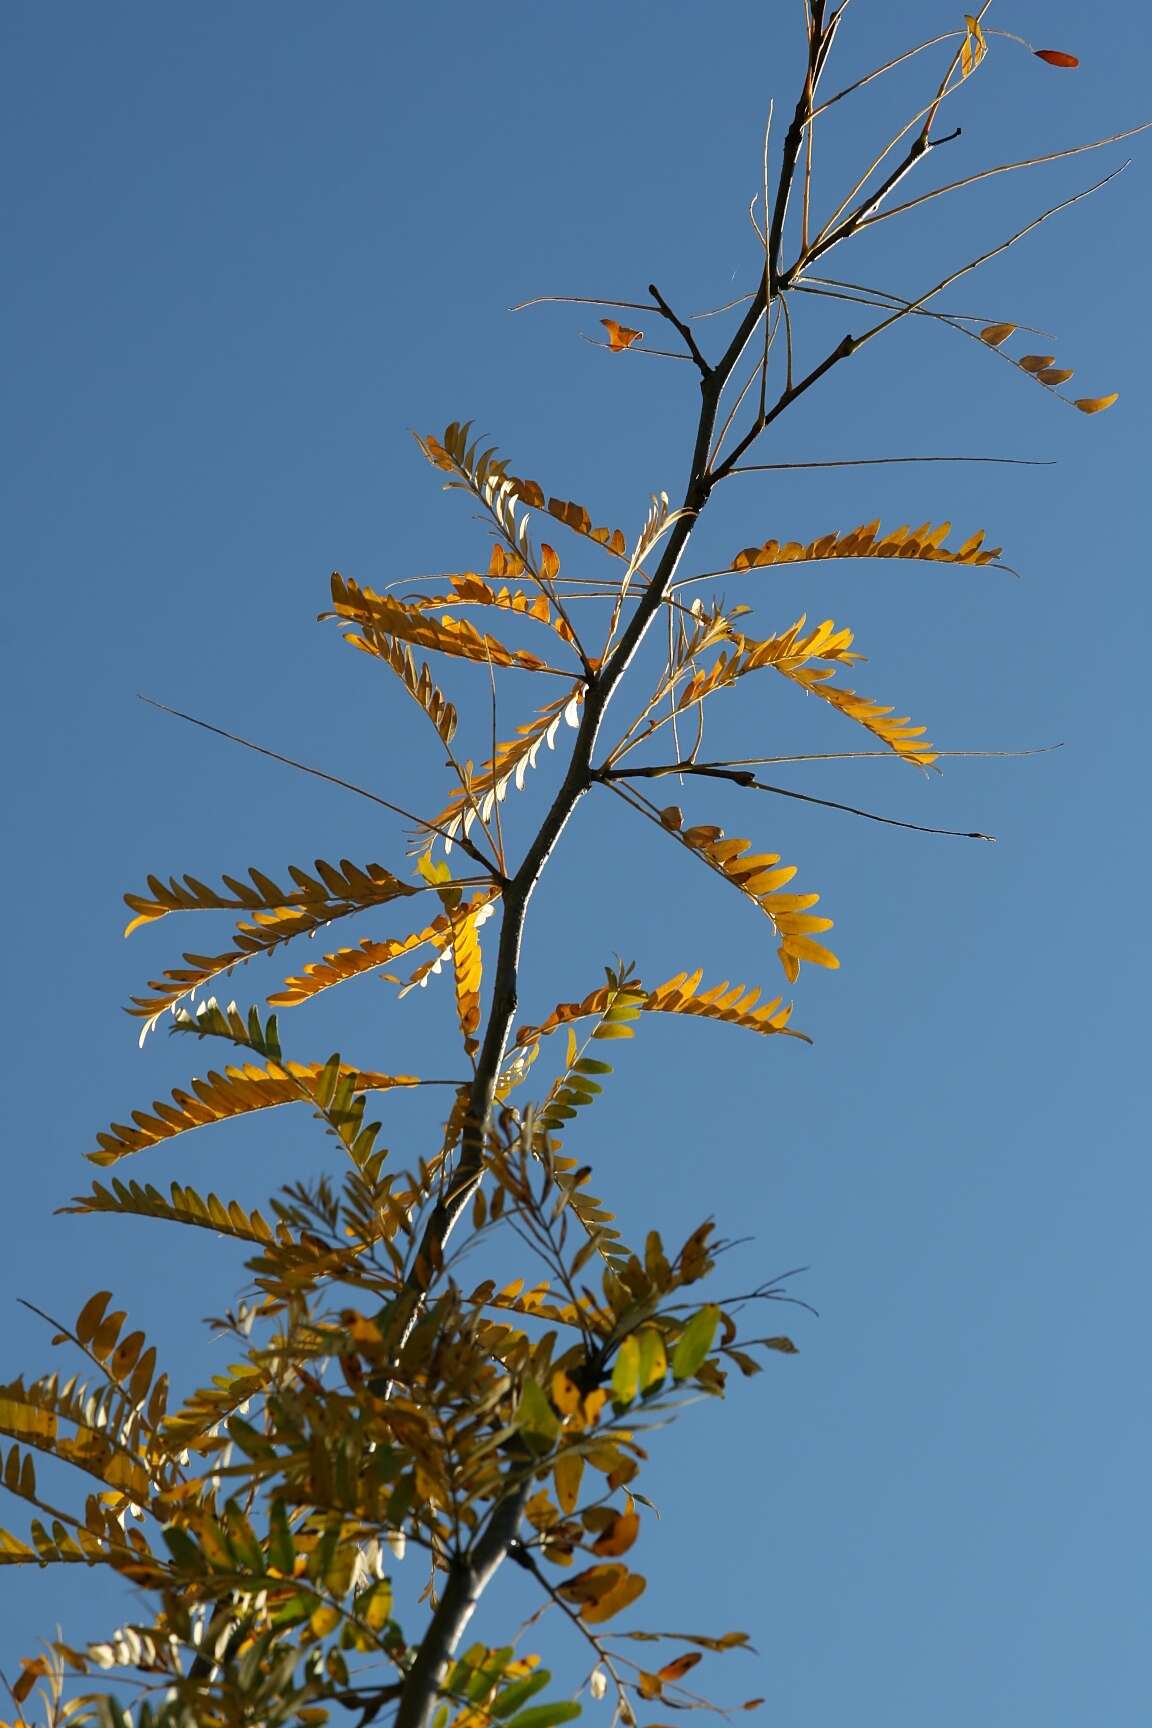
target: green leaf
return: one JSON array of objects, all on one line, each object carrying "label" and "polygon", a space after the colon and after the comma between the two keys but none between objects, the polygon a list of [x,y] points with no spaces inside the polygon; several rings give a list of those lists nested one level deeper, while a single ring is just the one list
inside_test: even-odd
[{"label": "green leaf", "polygon": [[373,1631],[379,1631],[387,1622],[391,1613],[393,1594],[391,1581],[387,1579],[380,1579],[357,1597],[355,1611],[358,1617]]},{"label": "green leaf", "polygon": [[178,1526],[169,1526],[162,1531],[163,1539],[179,1571],[201,1577],[208,1569],[205,1559],[199,1547],[186,1530]]},{"label": "green leaf", "polygon": [[642,1328],[636,1339],[638,1350],[638,1378],[640,1393],[645,1396],[657,1389],[663,1382],[667,1373],[667,1357],[663,1337],[655,1327]]},{"label": "green leaf", "polygon": [[581,1707],[578,1702],[567,1700],[560,1700],[532,1707],[513,1717],[508,1728],[556,1728],[556,1725],[570,1721],[581,1715]]},{"label": "green leaf", "polygon": [[699,1310],[685,1328],[676,1344],[672,1357],[672,1373],[677,1381],[685,1380],[695,1374],[707,1357],[711,1349],[719,1321],[720,1310],[715,1305],[709,1304]]},{"label": "green leaf", "polygon": [[638,1394],[640,1383],[640,1347],[635,1337],[630,1336],[624,1340],[619,1349],[613,1369],[611,1384],[613,1400],[619,1406],[630,1404]]},{"label": "green leaf", "polygon": [[268,1559],[271,1565],[278,1571],[288,1577],[293,1575],[295,1556],[295,1548],[286,1505],[279,1499],[272,1503],[269,1521]]},{"label": "green leaf", "polygon": [[536,1450],[545,1450],[554,1443],[560,1432],[560,1423],[544,1391],[535,1381],[526,1378],[523,1384],[516,1425]]},{"label": "green leaf", "polygon": [[552,1677],[549,1670],[539,1669],[513,1683],[497,1696],[488,1709],[488,1713],[497,1720],[501,1720],[513,1714],[523,1704],[550,1683]]}]

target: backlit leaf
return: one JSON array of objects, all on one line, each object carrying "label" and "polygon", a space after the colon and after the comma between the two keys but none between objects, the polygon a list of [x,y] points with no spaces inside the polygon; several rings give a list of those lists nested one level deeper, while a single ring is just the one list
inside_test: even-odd
[{"label": "backlit leaf", "polygon": [[710,1304],[699,1310],[688,1323],[681,1334],[672,1353],[671,1365],[674,1378],[680,1382],[694,1375],[707,1358],[712,1347],[720,1317],[720,1309],[714,1305]]},{"label": "backlit leaf", "polygon": [[1035,56],[1050,66],[1061,68],[1074,68],[1079,66],[1080,62],[1076,56],[1062,51],[1047,49],[1033,50]]},{"label": "backlit leaf", "polygon": [[614,351],[624,351],[643,338],[643,332],[626,326],[613,319],[606,318],[599,320],[607,331],[609,338],[609,347]]},{"label": "backlit leaf", "polygon": [[1076,399],[1074,405],[1082,412],[1086,414],[1094,414],[1105,410],[1113,405],[1118,399],[1118,391],[1102,397]]},{"label": "backlit leaf", "polygon": [[981,340],[991,347],[998,347],[1010,336],[1015,332],[1017,325],[1010,323],[996,323],[983,327],[979,333]]},{"label": "backlit leaf", "polygon": [[640,1349],[635,1337],[631,1336],[624,1339],[619,1348],[613,1368],[611,1383],[612,1395],[615,1403],[621,1406],[629,1404],[637,1397],[639,1389]]}]

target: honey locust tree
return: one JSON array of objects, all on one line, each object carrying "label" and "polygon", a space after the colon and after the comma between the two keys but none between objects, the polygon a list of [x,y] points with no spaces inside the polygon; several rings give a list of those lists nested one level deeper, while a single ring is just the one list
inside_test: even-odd
[{"label": "honey locust tree", "polygon": [[[807,967],[837,967],[818,895],[774,846],[787,808],[756,806],[755,839],[729,836],[707,819],[710,781],[774,795],[757,770],[773,758],[708,758],[705,723],[718,697],[763,671],[832,708],[864,732],[861,754],[889,753],[922,773],[938,762],[925,728],[856,687],[854,634],[836,622],[776,619],[754,634],[748,604],[719,598],[713,577],[754,598],[758,571],[785,563],[887,558],[978,568],[1000,560],[981,534],[932,523],[760,540],[710,572],[689,563],[694,528],[724,480],[759,466],[761,435],[862,348],[921,318],[1089,416],[1116,399],[1064,395],[1071,371],[1027,347],[1016,326],[940,309],[938,296],[1095,188],[1077,189],[936,280],[883,289],[860,286],[846,257],[861,237],[979,180],[1079,153],[1068,149],[925,185],[956,99],[991,52],[1031,48],[975,15],[884,65],[833,73],[845,6],[807,0],[805,65],[785,122],[768,133],[746,291],[706,323],[681,315],[654,284],[636,302],[597,302],[610,351],[666,353],[684,362],[687,475],[674,502],[661,493],[631,536],[523,477],[460,422],[418,441],[428,463],[479,512],[492,542],[484,568],[377,590],[335,574],[328,618],[418,706],[432,733],[427,803],[419,813],[376,799],[415,831],[410,861],[326,863],[200,879],[155,877],[128,898],[131,932],[174,916],[223,914],[234,926],[226,941],[201,940],[132,1000],[131,1014],[196,1046],[220,1042],[238,1052],[96,1138],[97,1179],[65,1211],[120,1214],[212,1231],[238,1244],[250,1282],[217,1324],[234,1335],[238,1362],[207,1385],[176,1393],[174,1372],[104,1290],[70,1324],[45,1316],[78,1371],[17,1379],[0,1389],[4,1485],[30,1509],[21,1533],[0,1532],[5,1566],[101,1565],[133,1587],[135,1615],[100,1641],[48,1643],[10,1681],[17,1718],[36,1693],[49,1724],[275,1725],[344,1715],[403,1728],[554,1728],[606,1693],[625,1726],[646,1710],[703,1703],[683,1682],[704,1657],[745,1644],[746,1632],[705,1626],[690,1636],[619,1624],[646,1588],[635,1565],[650,1428],[688,1395],[722,1395],[733,1368],[748,1376],[793,1345],[761,1320],[777,1284],[733,1294],[706,1284],[724,1242],[706,1220],[682,1243],[663,1240],[658,1224],[629,1244],[591,1187],[588,1111],[611,1073],[610,1050],[650,1014],[697,1016],[781,1046],[803,1037],[781,992],[694,972],[645,981],[618,962],[597,989],[547,1010],[519,1002],[519,968],[534,893],[572,818],[611,795],[768,920],[788,989]],[[294,1103],[316,1116],[339,1166],[274,1194],[263,1211],[173,1181],[167,1192],[112,1167],[207,1125]],[[440,975],[450,1082],[305,1055],[298,1008],[373,972],[411,989]],[[817,185],[812,142],[827,112],[907,61],[932,70],[915,111],[842,185]],[[572,1634],[582,1671],[562,1684],[515,1642],[469,1643],[471,1619],[504,1561],[513,1561]],[[539,704],[521,723],[463,747],[445,671],[490,681],[495,713],[506,669],[528,675]],[[317,935],[321,944],[255,1007],[222,1006],[216,994],[248,961]],[[420,1158],[389,1156],[371,1111],[392,1092],[427,1086],[429,1136]],[[814,296],[840,303],[851,330],[826,351],[813,350],[802,312]],[[38,1453],[70,1471],[78,1486],[66,1504],[38,1478]],[[533,771],[545,751],[562,758],[556,790],[532,804]],[[461,1252],[479,1242],[489,1277],[466,1279]],[[693,812],[660,803],[658,782],[672,776]],[[1073,56],[1041,48],[1040,61],[1071,68]]]}]

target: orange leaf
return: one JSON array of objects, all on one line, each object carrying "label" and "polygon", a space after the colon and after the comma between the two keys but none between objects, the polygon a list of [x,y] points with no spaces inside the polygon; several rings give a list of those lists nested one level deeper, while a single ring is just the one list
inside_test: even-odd
[{"label": "orange leaf", "polygon": [[665,1684],[672,1683],[679,1680],[702,1660],[702,1654],[698,1651],[687,1653],[677,1658],[659,1670],[658,1679]]},{"label": "orange leaf", "polygon": [[17,1704],[22,1703],[30,1694],[37,1679],[50,1674],[50,1668],[46,1659],[40,1656],[33,1658],[21,1658],[22,1673],[12,1685],[12,1695]]},{"label": "orange leaf", "polygon": [[619,1515],[612,1524],[593,1544],[593,1549],[597,1554],[617,1557],[628,1551],[634,1544],[639,1531],[640,1523],[638,1515],[633,1512],[626,1512]]},{"label": "orange leaf", "polygon": [[991,347],[999,347],[1008,337],[1014,333],[1016,326],[1010,323],[998,323],[987,326],[979,332],[981,340]]},{"label": "orange leaf", "polygon": [[1052,366],[1054,355],[1024,355],[1017,363],[1022,369],[1031,373],[1038,373]]},{"label": "orange leaf", "polygon": [[643,338],[643,332],[620,324],[617,320],[605,318],[599,321],[608,332],[610,349],[614,351],[624,351]]},{"label": "orange leaf", "polygon": [[1033,50],[1035,57],[1040,59],[1047,64],[1059,68],[1077,68],[1080,63],[1077,57],[1062,51],[1047,49]]},{"label": "orange leaf", "polygon": [[1067,382],[1073,375],[1073,369],[1068,369],[1053,367],[1048,367],[1038,371],[1035,375],[1041,383],[1047,386],[1056,386]]},{"label": "orange leaf", "polygon": [[1118,391],[1102,397],[1076,399],[1074,405],[1082,412],[1088,414],[1095,414],[1112,406],[1118,400]]}]

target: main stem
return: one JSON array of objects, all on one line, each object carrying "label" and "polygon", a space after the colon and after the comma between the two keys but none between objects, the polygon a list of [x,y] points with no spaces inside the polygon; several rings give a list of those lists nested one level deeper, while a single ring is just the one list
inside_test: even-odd
[{"label": "main stem", "polygon": [[[658,566],[615,650],[591,679],[565,777],[540,828],[502,896],[502,919],[487,1026],[470,1092],[468,1116],[452,1186],[427,1220],[408,1297],[414,1313],[435,1270],[442,1264],[445,1247],[481,1176],[485,1139],[491,1123],[496,1087],[517,1012],[520,951],[529,904],[543,871],[576,806],[593,784],[593,757],[608,706],[659,611],[714,482],[708,463],[721,395],[767,307],[763,282],[720,363],[701,377],[701,404],[691,464],[680,516],[669,533]],[[443,1676],[483,1590],[515,1539],[526,1489],[519,1485],[494,1505],[483,1533],[470,1550],[452,1560],[448,1583],[403,1687],[394,1728],[426,1728]]]}]

